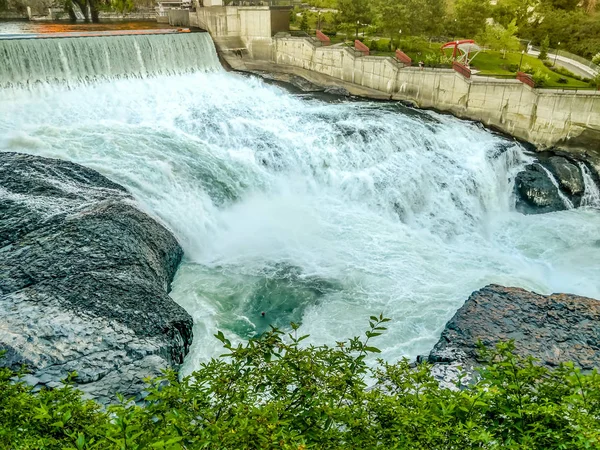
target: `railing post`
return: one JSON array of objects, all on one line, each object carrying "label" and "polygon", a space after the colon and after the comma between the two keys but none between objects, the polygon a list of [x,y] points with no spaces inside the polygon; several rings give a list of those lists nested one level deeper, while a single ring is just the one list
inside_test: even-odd
[{"label": "railing post", "polygon": [[319,30],[316,30],[316,36],[318,40],[323,44],[321,45],[327,46],[331,44],[331,41],[329,37],[324,34]]},{"label": "railing post", "polygon": [[369,48],[359,40],[355,40],[355,49],[363,53],[363,56],[368,56],[370,52]]},{"label": "railing post", "polygon": [[471,71],[469,68],[462,64],[456,61],[453,61],[453,69],[464,77],[466,78],[470,78],[471,76]]},{"label": "railing post", "polygon": [[395,53],[396,58],[398,61],[402,63],[406,66],[411,66],[412,64],[412,59],[407,55],[403,52],[401,50],[397,49]]},{"label": "railing post", "polygon": [[528,74],[523,72],[517,72],[517,77],[516,75],[517,80],[533,88],[535,87],[535,83],[531,75]]}]

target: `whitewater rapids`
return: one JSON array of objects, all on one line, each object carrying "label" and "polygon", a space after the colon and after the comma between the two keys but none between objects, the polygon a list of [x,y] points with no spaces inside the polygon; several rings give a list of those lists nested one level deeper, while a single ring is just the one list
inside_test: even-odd
[{"label": "whitewater rapids", "polygon": [[589,207],[542,215],[525,216],[514,211],[513,178],[529,159],[521,145],[488,132],[478,125],[433,113],[419,112],[391,103],[344,101],[294,94],[255,78],[218,72],[112,80],[76,86],[47,86],[3,91],[0,101],[0,149],[67,159],[99,171],[132,191],[142,208],[171,229],[186,252],[170,293],[195,319],[194,342],[185,370],[192,370],[201,361],[222,352],[213,336],[218,328],[243,340],[265,329],[270,322],[284,327],[291,320],[302,322],[301,332],[311,334],[311,342],[330,343],[363,333],[370,315],[382,313],[392,319],[388,332],[375,343],[388,361],[429,352],[446,322],[473,291],[491,283],[521,287],[541,293],[564,292],[600,298],[600,212]]}]

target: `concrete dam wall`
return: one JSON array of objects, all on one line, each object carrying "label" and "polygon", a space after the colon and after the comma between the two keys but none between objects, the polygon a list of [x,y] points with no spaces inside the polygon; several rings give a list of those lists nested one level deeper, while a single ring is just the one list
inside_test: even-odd
[{"label": "concrete dam wall", "polygon": [[566,148],[579,149],[600,148],[600,92],[586,90],[572,91],[531,88],[517,80],[474,76],[468,79],[450,69],[435,69],[412,67],[404,67],[392,58],[358,55],[350,48],[317,46],[310,38],[273,38],[273,61],[276,65],[303,69],[384,93],[393,99],[411,102],[419,107],[448,111],[457,116],[475,120],[544,148],[558,145]]}]

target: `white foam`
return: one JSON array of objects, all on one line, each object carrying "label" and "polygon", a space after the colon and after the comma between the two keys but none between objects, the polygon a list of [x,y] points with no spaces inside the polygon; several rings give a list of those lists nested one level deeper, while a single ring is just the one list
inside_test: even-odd
[{"label": "white foam", "polygon": [[306,97],[296,97],[256,79],[230,74],[197,74],[97,83],[72,89],[52,88],[37,94],[18,93],[0,102],[0,148],[68,159],[98,170],[128,188],[146,211],[163,221],[179,238],[187,257],[177,276],[171,295],[195,317],[195,342],[187,364],[191,370],[199,360],[222,353],[213,335],[232,313],[228,302],[236,302],[247,289],[244,279],[262,274],[266,266],[282,263],[300,268],[303,275],[335,280],[342,286],[304,311],[302,332],[310,333],[312,342],[332,342],[363,333],[369,315],[382,312],[393,319],[388,333],[377,342],[387,360],[429,352],[445,323],[473,291],[489,283],[519,286],[542,293],[568,292],[600,298],[600,249],[597,244],[600,215],[595,209],[579,209],[528,217],[513,211],[513,178],[526,162],[520,146],[490,133],[473,124],[433,113],[419,114],[394,104],[361,102],[326,103]]}]

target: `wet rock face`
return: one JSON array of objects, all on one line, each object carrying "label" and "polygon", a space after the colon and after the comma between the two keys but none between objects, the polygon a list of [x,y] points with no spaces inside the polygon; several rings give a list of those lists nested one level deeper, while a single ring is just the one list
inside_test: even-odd
[{"label": "wet rock face", "polygon": [[481,340],[486,346],[492,346],[501,341],[514,340],[517,353],[524,356],[530,355],[540,360],[541,364],[551,367],[557,366],[561,362],[572,361],[581,368],[587,370],[600,367],[600,300],[593,299],[567,294],[541,295],[518,288],[512,288],[495,285],[491,285],[473,293],[447,324],[438,342],[428,357],[429,362],[433,363],[440,379],[446,381],[455,376],[457,367],[461,366],[469,371],[478,364],[477,341]]},{"label": "wet rock face", "polygon": [[557,156],[552,156],[547,161],[547,166],[557,180],[562,190],[568,195],[578,200],[574,202],[577,207],[584,192],[584,182],[582,174],[579,167],[563,157]]},{"label": "wet rock face", "polygon": [[565,203],[561,198],[558,190],[545,171],[539,164],[535,163],[526,166],[525,170],[517,174],[515,181],[515,188],[517,196],[517,210],[524,213],[529,214],[547,213],[566,209]]},{"label": "wet rock face", "polygon": [[182,249],[169,231],[135,207],[135,202],[125,189],[94,171],[69,162],[13,153],[0,153],[0,348],[8,351],[1,364],[16,367],[25,362],[32,372],[27,381],[38,386],[55,386],[72,371],[77,371],[76,383],[81,390],[102,402],[111,401],[117,392],[130,396],[138,394],[144,388],[143,377],[160,374],[161,369],[180,365],[192,341],[192,318],[166,294],[182,256]]}]

